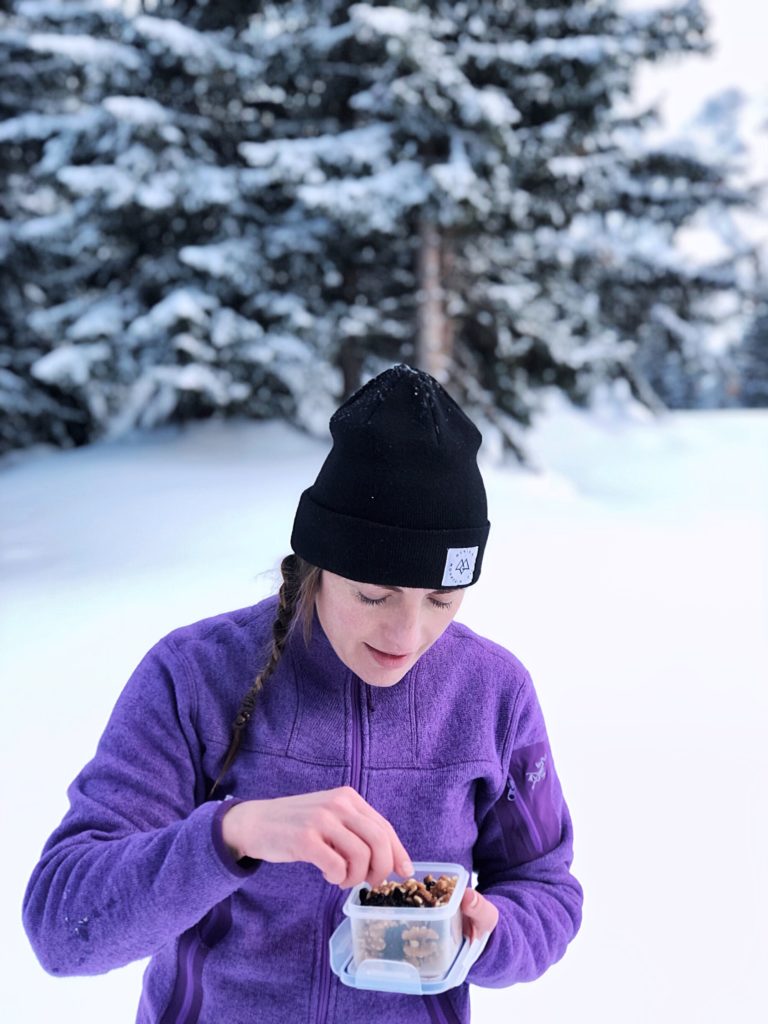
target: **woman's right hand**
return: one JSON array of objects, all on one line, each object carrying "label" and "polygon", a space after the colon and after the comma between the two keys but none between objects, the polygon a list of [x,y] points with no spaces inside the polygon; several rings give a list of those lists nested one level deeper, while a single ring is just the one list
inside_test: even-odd
[{"label": "woman's right hand", "polygon": [[234,805],[222,818],[223,839],[237,860],[246,856],[275,863],[308,862],[318,867],[327,881],[346,889],[364,881],[375,887],[394,872],[407,878],[413,873],[413,866],[392,825],[351,787],[342,787],[324,791],[264,800],[248,800]]}]

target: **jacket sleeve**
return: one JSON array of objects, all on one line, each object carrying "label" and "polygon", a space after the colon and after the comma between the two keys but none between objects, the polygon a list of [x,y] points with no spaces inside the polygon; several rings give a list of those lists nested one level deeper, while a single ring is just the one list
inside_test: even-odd
[{"label": "jacket sleeve", "polygon": [[49,973],[65,975],[98,974],[149,955],[197,923],[216,904],[231,895],[254,870],[239,865],[223,843],[220,820],[231,803],[204,802],[198,745],[192,718],[192,702],[181,657],[170,638],[165,638],[148,653],[130,678],[115,707],[94,756],[68,789],[70,808],[46,844],[28,884],[23,903],[23,923],[38,959]]},{"label": "jacket sleeve", "polygon": [[581,924],[582,888],[570,871],[573,854],[571,820],[554,767],[541,709],[529,675],[526,671],[502,760],[506,774],[504,788],[481,819],[474,855],[474,867],[478,875],[477,889],[498,908],[499,918],[485,949],[468,974],[468,981],[484,987],[504,987],[517,982],[534,980],[561,958]]}]

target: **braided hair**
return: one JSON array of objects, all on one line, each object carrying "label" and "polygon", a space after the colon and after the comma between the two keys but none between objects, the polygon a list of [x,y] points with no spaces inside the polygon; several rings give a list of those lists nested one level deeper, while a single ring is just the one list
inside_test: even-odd
[{"label": "braided hair", "polygon": [[242,735],[254,710],[259,693],[277,666],[287,641],[299,624],[303,623],[304,642],[310,642],[315,596],[319,587],[321,570],[305,561],[293,553],[283,558],[280,566],[283,581],[280,587],[277,614],[272,627],[272,646],[266,663],[243,698],[233,723],[230,744],[218,775],[209,792],[208,799],[212,797],[220,782],[235,760],[240,746]]}]

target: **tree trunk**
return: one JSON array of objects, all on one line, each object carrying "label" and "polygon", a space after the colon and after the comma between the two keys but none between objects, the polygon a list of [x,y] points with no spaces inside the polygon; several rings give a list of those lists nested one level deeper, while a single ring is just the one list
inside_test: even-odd
[{"label": "tree trunk", "polygon": [[420,221],[420,239],[418,277],[419,281],[419,325],[416,349],[416,360],[418,367],[429,373],[441,383],[446,385],[450,376],[453,359],[453,324],[445,310],[445,279],[450,268],[451,256],[448,244],[436,225],[426,214],[422,214]]}]

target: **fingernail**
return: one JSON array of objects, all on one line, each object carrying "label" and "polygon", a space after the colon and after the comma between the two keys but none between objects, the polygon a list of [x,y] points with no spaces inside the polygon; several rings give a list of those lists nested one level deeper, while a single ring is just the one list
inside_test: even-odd
[{"label": "fingernail", "polygon": [[401,870],[401,874],[406,875],[412,875],[414,870],[413,863],[409,860],[403,860],[400,865]]}]

